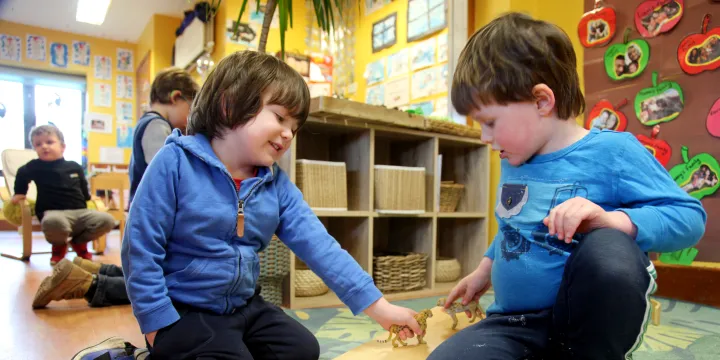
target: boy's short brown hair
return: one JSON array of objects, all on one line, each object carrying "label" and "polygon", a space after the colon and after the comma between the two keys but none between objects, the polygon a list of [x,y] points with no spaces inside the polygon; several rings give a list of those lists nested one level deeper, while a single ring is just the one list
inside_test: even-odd
[{"label": "boy's short brown hair", "polygon": [[181,92],[182,96],[189,101],[193,100],[199,89],[198,85],[187,71],[177,68],[168,68],[157,74],[152,83],[150,97],[151,104],[157,103],[164,104],[172,103],[170,97],[173,91],[177,90]]},{"label": "boy's short brown hair", "polygon": [[215,68],[211,71],[194,101],[188,120],[187,135],[201,133],[211,139],[221,137],[224,130],[236,128],[245,124],[259,113],[263,106],[263,96],[269,96],[267,104],[282,105],[297,122],[299,127],[303,125],[309,114],[310,94],[307,85],[301,75],[281,60],[273,56],[253,51],[238,51],[222,59]]},{"label": "boy's short brown hair", "polygon": [[584,98],[580,88],[577,70],[576,56],[571,41],[565,32],[555,25],[518,13],[510,13],[495,19],[479,30],[471,37],[460,55],[453,79],[451,91],[451,100],[454,107],[460,114],[465,115],[483,105],[496,104],[505,105],[511,102],[533,101],[532,88],[538,84],[545,84],[553,91],[555,98],[555,108],[559,118],[566,119],[579,115],[585,110]]},{"label": "boy's short brown hair", "polygon": [[58,139],[61,144],[65,144],[64,139],[63,133],[54,125],[47,124],[45,125],[37,126],[32,129],[29,135],[29,139],[32,146],[34,137],[42,135],[55,135]]}]

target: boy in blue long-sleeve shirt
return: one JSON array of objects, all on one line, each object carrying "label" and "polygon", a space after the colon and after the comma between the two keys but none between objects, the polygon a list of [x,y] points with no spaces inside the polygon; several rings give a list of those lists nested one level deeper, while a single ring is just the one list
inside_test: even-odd
[{"label": "boy in blue long-sleeve shirt", "polygon": [[313,334],[279,308],[264,301],[256,285],[260,270],[258,252],[265,249],[274,233],[328,285],[355,314],[363,312],[387,329],[393,324],[409,326],[400,336],[404,338],[420,331],[412,310],[390,304],[373,283],[373,279],[360,266],[329,234],[287,175],[276,163],[290,146],[295,134],[309,116],[310,92],[302,77],[280,59],[259,52],[243,51],[226,56],[209,75],[193,103],[185,137],[176,128],[150,163],[140,182],[131,206],[121,254],[128,295],[141,330],[145,335],[153,359],[281,359],[306,360],[319,358],[319,345]]},{"label": "boy in blue long-sleeve shirt", "polygon": [[583,129],[573,120],[584,108],[572,45],[566,34],[555,26],[520,14],[513,13],[499,17],[473,35],[460,56],[452,84],[451,99],[456,110],[481,123],[483,140],[501,153],[501,174],[495,213],[499,226],[499,232],[476,270],[460,282],[448,296],[446,306],[461,296],[464,303],[481,296],[492,283],[496,301],[489,307],[487,319],[456,334],[430,354],[430,360],[456,359],[459,353],[465,358],[492,359],[627,359],[641,343],[650,314],[649,297],[655,290],[655,269],[645,253],[674,251],[695,245],[704,234],[706,215],[700,203],[677,186],[666,171],[631,133]]}]

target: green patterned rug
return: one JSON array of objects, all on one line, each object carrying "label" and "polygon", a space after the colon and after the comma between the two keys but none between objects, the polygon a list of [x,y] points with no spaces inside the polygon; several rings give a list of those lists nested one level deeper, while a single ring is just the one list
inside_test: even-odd
[{"label": "green patterned rug", "polygon": [[[689,303],[658,298],[662,305],[661,326],[649,326],[642,346],[634,355],[634,360],[716,360],[720,358],[720,309]],[[373,339],[380,332],[385,331],[365,315],[354,316],[347,308],[330,308],[326,309],[287,310],[288,314],[300,322],[316,335],[321,347],[321,360],[333,359],[354,348]],[[393,302],[396,304],[417,310],[434,307],[439,297]],[[486,309],[495,298],[491,292],[481,298],[481,303]]]}]

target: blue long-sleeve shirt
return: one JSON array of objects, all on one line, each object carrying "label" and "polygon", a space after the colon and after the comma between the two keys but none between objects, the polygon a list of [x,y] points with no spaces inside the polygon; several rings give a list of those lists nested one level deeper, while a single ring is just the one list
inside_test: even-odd
[{"label": "blue long-sleeve shirt", "polygon": [[[594,130],[570,147],[552,153],[535,156],[518,168],[502,162],[495,215],[498,221],[499,231],[485,255],[493,260],[492,279],[496,302],[488,308],[488,313],[500,313],[530,311],[548,308],[554,304],[561,281],[567,254],[572,252],[572,247],[558,241],[537,239],[532,235],[547,234],[548,230],[542,222],[552,208],[574,197],[584,197],[608,211],[624,211],[637,228],[636,240],[642,251],[649,252],[670,252],[693,246],[703,235],[707,216],[699,201],[690,196],[677,185],[658,161],[630,133]],[[540,246],[528,240],[540,240]]]}]

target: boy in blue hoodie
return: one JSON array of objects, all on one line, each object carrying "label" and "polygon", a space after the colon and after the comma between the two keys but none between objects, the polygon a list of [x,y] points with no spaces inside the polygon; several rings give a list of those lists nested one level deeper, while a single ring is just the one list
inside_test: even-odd
[{"label": "boy in blue hoodie", "polygon": [[701,204],[678,187],[660,164],[630,133],[581,128],[573,119],[584,110],[584,102],[576,70],[576,58],[571,41],[559,27],[514,12],[496,19],[473,35],[460,55],[451,90],[451,100],[457,111],[481,123],[483,140],[501,153],[501,173],[495,210],[499,231],[478,267],[450,292],[445,307],[461,296],[465,304],[480,297],[492,283],[496,300],[488,309],[486,319],[459,332],[438,347],[430,356],[431,360],[457,359],[460,353],[464,359],[627,359],[641,343],[651,310],[648,297],[656,290],[655,269],[645,253],[674,251],[695,245],[704,234],[706,215]]},{"label": "boy in blue hoodie", "polygon": [[122,264],[133,311],[146,338],[153,359],[213,358],[218,359],[318,359],[319,345],[313,334],[278,308],[262,300],[256,284],[259,273],[258,252],[264,249],[274,233],[326,283],[355,314],[364,312],[387,330],[392,324],[409,325],[400,337],[411,337],[420,330],[411,310],[390,304],[375,286],[373,280],[328,232],[303,199],[303,195],[276,163],[290,146],[295,134],[308,116],[310,97],[308,88],[301,76],[285,63],[269,55],[244,50],[225,57],[209,75],[193,103],[186,136],[175,130],[147,168],[132,202],[122,248]]}]

